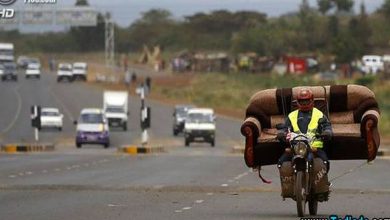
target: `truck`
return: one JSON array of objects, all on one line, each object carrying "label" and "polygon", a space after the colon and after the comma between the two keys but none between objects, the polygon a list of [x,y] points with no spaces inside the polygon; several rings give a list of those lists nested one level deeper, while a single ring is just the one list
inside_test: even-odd
[{"label": "truck", "polygon": [[125,131],[127,131],[127,124],[129,112],[128,109],[128,95],[127,91],[104,91],[103,98],[103,109],[106,117],[108,121],[108,125],[111,127],[120,127]]},{"label": "truck", "polygon": [[0,43],[0,63],[14,62],[14,45],[11,43]]}]

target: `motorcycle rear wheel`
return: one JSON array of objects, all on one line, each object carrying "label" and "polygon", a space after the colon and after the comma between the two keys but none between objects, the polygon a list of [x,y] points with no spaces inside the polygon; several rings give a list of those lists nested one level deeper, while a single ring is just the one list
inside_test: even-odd
[{"label": "motorcycle rear wheel", "polygon": [[303,171],[298,171],[296,175],[295,184],[295,193],[297,208],[298,217],[303,217],[305,213],[306,201],[306,197],[305,186],[303,185],[304,181],[304,175]]},{"label": "motorcycle rear wheel", "polygon": [[311,198],[308,203],[309,203],[309,214],[312,215],[317,215],[318,203],[317,199],[315,198]]}]

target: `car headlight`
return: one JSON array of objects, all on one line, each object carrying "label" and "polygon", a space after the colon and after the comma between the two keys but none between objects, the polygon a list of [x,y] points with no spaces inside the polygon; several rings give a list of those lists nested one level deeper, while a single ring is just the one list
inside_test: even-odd
[{"label": "car headlight", "polygon": [[99,136],[99,138],[104,138],[108,136],[108,131],[103,131]]},{"label": "car headlight", "polygon": [[306,144],[302,142],[299,142],[294,145],[294,150],[295,154],[299,155],[304,157],[306,155],[307,151],[307,146]]}]

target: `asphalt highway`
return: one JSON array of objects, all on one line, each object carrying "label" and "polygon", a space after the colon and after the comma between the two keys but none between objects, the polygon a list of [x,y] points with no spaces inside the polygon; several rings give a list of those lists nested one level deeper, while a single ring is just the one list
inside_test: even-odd
[{"label": "asphalt highway", "polygon": [[[184,147],[184,138],[180,134],[177,138],[172,135],[172,117],[173,107],[166,104],[147,100],[152,109],[152,126],[150,130],[150,144],[166,146],[167,152],[163,153],[131,156],[117,152],[116,147],[123,145],[139,143],[141,132],[139,122],[140,100],[136,97],[130,97],[130,118],[127,133],[117,129],[111,131],[112,146],[106,150],[102,146],[92,145],[77,149],[74,145],[75,127],[73,123],[82,108],[102,106],[102,88],[80,82],[72,83],[56,83],[54,75],[47,73],[39,80],[21,78],[19,82],[0,82],[0,135],[2,143],[35,141],[30,123],[30,106],[36,104],[46,107],[57,107],[65,115],[63,131],[45,130],[40,133],[40,142],[56,142],[56,151],[50,152],[0,154],[0,219],[176,219],[297,219],[295,204],[292,200],[283,201],[280,195],[279,175],[275,166],[263,167],[262,174],[273,182],[269,185],[261,183],[256,173],[245,166],[242,155],[230,153],[232,146],[243,144],[243,139],[238,131],[242,121],[221,116],[217,117],[217,134],[216,145],[213,149],[209,144],[195,143],[188,147]],[[332,161],[330,176],[333,186],[329,202],[319,204],[319,217],[328,217],[333,214],[343,217],[349,214],[356,218],[362,215],[370,218],[379,217],[390,217],[388,206],[390,199],[390,189],[389,160],[382,157],[369,165],[363,161]]]}]

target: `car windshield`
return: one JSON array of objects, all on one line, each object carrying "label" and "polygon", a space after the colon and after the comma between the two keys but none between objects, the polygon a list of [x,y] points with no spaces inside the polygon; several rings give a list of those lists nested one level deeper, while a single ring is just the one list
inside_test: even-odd
[{"label": "car windshield", "polygon": [[42,111],[41,116],[59,116],[59,113],[58,112],[50,111]]},{"label": "car windshield", "polygon": [[115,113],[124,113],[124,109],[120,107],[111,106],[106,108],[106,112]]},{"label": "car windshield", "polygon": [[39,69],[39,65],[37,64],[29,64],[28,67],[28,69]]},{"label": "car windshield", "polygon": [[69,71],[72,69],[68,66],[61,66],[60,65],[59,70],[65,71]]},{"label": "car windshield", "polygon": [[213,122],[213,118],[211,114],[194,113],[188,115],[187,121],[193,123],[208,123]]},{"label": "car windshield", "polygon": [[87,114],[82,114],[80,118],[80,122],[82,123],[89,124],[99,124],[103,123],[103,115],[101,114],[97,114],[89,113]]},{"label": "car windshield", "polygon": [[176,108],[176,114],[180,117],[185,117],[187,115],[187,111],[192,107],[180,107]]},{"label": "car windshield", "polygon": [[81,65],[74,65],[73,68],[79,70],[84,70],[85,68],[85,66]]}]

